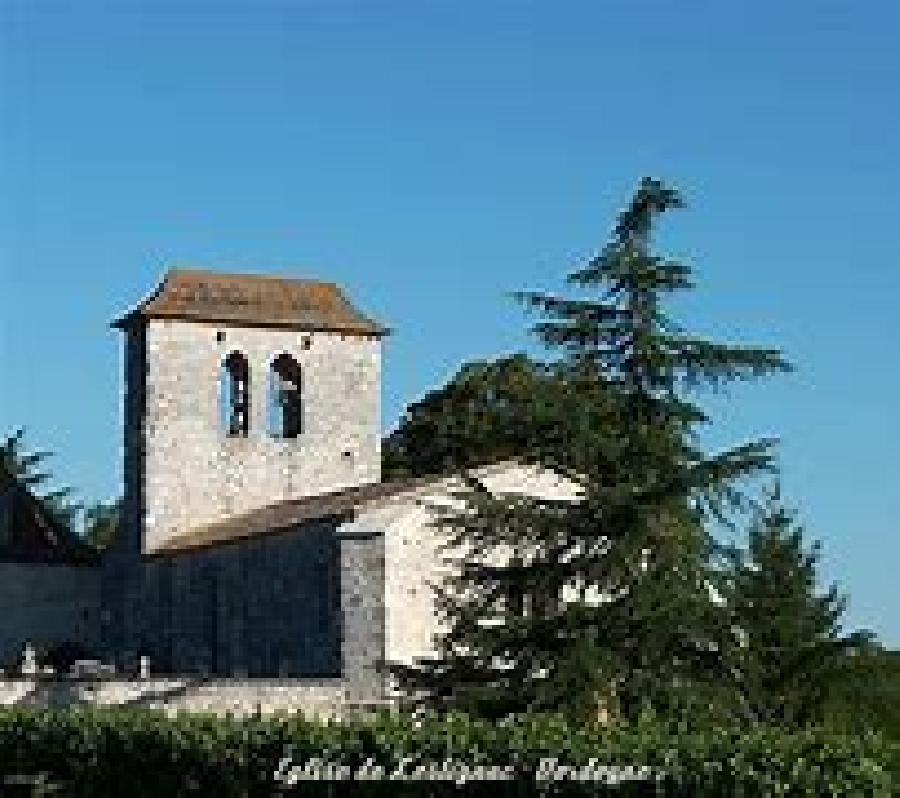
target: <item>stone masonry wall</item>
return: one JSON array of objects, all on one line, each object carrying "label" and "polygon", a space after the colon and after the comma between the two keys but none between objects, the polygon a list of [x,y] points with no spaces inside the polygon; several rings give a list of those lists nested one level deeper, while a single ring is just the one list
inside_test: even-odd
[{"label": "stone masonry wall", "polygon": [[100,606],[99,571],[96,567],[28,563],[0,562],[0,607],[3,611],[0,626],[0,667],[9,668],[17,662],[27,641],[41,650],[57,643],[77,641],[91,650],[96,649]]},{"label": "stone masonry wall", "polygon": [[150,656],[158,672],[228,676],[269,677],[335,676],[340,673],[340,555],[332,523],[310,523],[298,530],[146,561],[143,567],[144,592],[138,614],[140,624],[135,650]]},{"label": "stone masonry wall", "polygon": [[[132,397],[126,408],[126,424],[143,429],[142,458],[132,459],[129,475],[141,483],[129,487],[142,505],[143,550],[150,553],[164,540],[195,527],[276,502],[380,480],[380,342],[376,339],[332,333],[237,327],[172,320],[150,320],[146,325],[144,346],[132,346],[133,356],[145,357],[143,396]],[[302,366],[303,430],[297,439],[281,440],[269,436],[266,413],[270,363],[281,353],[289,354]],[[231,351],[240,351],[250,364],[250,430],[247,438],[227,437],[220,427],[220,378],[223,361]]]},{"label": "stone masonry wall", "polygon": [[128,673],[133,672],[139,655],[149,655],[154,673],[203,677],[339,679],[344,689],[361,700],[375,699],[382,695],[382,679],[378,668],[384,657],[384,564],[382,532],[338,517],[307,522],[275,533],[203,549],[131,561],[108,559],[112,587],[105,597],[108,607],[126,608],[124,623],[104,627],[105,655]]}]

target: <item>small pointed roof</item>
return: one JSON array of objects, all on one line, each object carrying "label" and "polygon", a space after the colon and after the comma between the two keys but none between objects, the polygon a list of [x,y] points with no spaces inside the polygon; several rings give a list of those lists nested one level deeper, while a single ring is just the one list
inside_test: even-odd
[{"label": "small pointed roof", "polygon": [[314,331],[331,331],[354,335],[383,336],[390,331],[364,315],[355,308],[335,283],[249,274],[228,274],[199,270],[173,269],[168,271],[155,291],[135,308],[112,324],[115,329],[127,329],[137,321],[145,319],[164,319],[229,324],[240,326],[273,327]]}]

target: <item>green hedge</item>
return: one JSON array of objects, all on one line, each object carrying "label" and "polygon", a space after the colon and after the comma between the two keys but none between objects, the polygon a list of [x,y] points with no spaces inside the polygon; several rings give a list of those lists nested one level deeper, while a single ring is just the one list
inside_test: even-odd
[{"label": "green hedge", "polygon": [[[284,756],[297,768],[315,758],[350,768],[359,776],[366,761],[394,773],[406,759],[408,766],[452,760],[472,766],[508,765],[516,780],[491,786],[491,794],[571,794],[719,796],[828,795],[890,796],[887,745],[874,736],[840,737],[819,729],[792,733],[768,728],[749,730],[678,730],[658,724],[611,730],[567,726],[562,720],[544,717],[503,724],[480,723],[461,716],[416,720],[383,715],[370,719],[328,724],[294,718],[235,720],[199,715],[168,716],[150,711],[113,709],[33,710],[0,709],[0,769],[7,787],[39,777],[68,795],[176,796],[181,795],[249,796],[279,794],[321,794],[324,785],[306,781],[289,788],[275,778],[276,769],[287,774]],[[545,775],[549,758],[571,767],[586,768],[590,761],[607,766],[644,766],[651,775],[616,787],[590,782],[536,780],[543,759]],[[361,791],[366,795],[439,794],[436,785],[381,781],[366,783]],[[21,795],[37,794],[33,787],[21,786]],[[455,789],[448,781],[440,789],[450,795]]]}]

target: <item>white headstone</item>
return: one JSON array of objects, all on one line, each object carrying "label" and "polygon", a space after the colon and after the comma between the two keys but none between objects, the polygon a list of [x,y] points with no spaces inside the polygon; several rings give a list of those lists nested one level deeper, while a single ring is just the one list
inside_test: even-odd
[{"label": "white headstone", "polygon": [[24,648],[23,654],[22,673],[25,675],[36,675],[38,670],[37,663],[37,657],[36,652],[33,646],[30,642],[26,642]]}]

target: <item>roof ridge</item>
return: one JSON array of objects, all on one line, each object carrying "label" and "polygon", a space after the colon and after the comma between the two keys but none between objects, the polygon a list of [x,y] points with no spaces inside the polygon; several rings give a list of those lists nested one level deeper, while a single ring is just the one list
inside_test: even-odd
[{"label": "roof ridge", "polygon": [[219,519],[172,536],[144,555],[151,558],[233,543],[283,532],[301,523],[352,513],[365,506],[397,499],[404,494],[413,493],[433,485],[437,480],[433,477],[410,477],[353,485],[326,492],[279,500],[254,508],[248,509],[234,516]]},{"label": "roof ridge", "polygon": [[242,279],[264,282],[282,282],[333,286],[340,290],[340,286],[334,281],[315,278],[286,276],[279,274],[266,274],[254,272],[226,272],[187,266],[172,266],[167,269],[163,276],[163,281],[171,275],[186,275],[219,278]]}]

